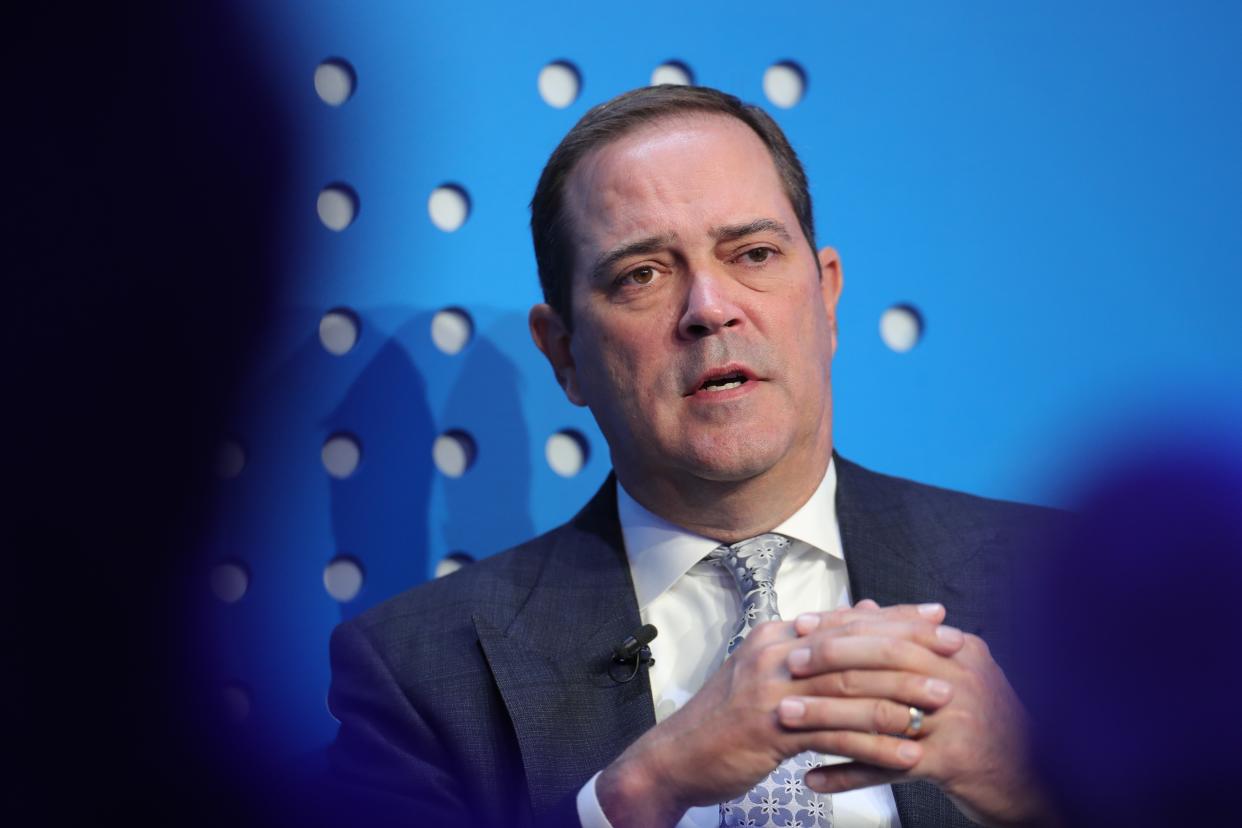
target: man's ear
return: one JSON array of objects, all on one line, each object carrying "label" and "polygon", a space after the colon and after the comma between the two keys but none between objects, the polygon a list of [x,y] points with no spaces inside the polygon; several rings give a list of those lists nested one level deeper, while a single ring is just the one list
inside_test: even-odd
[{"label": "man's ear", "polygon": [[529,314],[529,323],[531,334],[535,344],[547,359],[552,368],[558,383],[571,403],[580,406],[587,405],[578,386],[576,367],[570,346],[571,335],[560,315],[549,304],[541,303],[533,306]]},{"label": "man's ear", "polygon": [[840,260],[836,251],[830,246],[826,246],[819,251],[818,255],[821,277],[821,291],[827,316],[831,326],[832,351],[834,356],[837,346],[837,326],[836,307],[843,285],[843,276]]}]

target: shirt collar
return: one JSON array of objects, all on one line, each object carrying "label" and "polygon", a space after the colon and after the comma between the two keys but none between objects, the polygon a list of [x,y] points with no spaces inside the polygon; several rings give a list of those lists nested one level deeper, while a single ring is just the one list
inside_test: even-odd
[{"label": "shirt collar", "polygon": [[[633,499],[618,480],[617,487],[618,514],[639,608],[643,609],[719,545],[719,541],[692,533],[657,516]],[[794,514],[770,531],[780,533],[836,558],[844,559],[840,541],[835,510],[836,473],[831,458],[824,476],[814,493]]]}]

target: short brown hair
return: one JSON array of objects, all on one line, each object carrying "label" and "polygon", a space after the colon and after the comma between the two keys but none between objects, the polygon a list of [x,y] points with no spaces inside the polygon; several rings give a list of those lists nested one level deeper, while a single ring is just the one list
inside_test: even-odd
[{"label": "short brown hair", "polygon": [[539,276],[545,301],[558,313],[566,325],[571,326],[571,287],[574,262],[564,215],[565,184],[580,159],[590,152],[616,140],[639,127],[667,117],[690,113],[722,114],[736,118],[751,128],[768,148],[806,240],[815,249],[812,203],[803,166],[779,126],[759,107],[744,103],[732,94],[701,86],[661,85],[632,90],[591,108],[574,126],[555,149],[544,167],[531,202],[531,228]]}]

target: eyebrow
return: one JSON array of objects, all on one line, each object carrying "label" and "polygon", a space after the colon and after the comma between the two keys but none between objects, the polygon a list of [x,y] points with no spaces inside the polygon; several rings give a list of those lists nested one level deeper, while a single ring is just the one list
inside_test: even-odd
[{"label": "eyebrow", "polygon": [[768,218],[761,218],[742,224],[719,226],[711,229],[710,235],[719,242],[733,241],[751,235],[766,232],[774,233],[786,241],[792,242],[792,238],[786,226],[781,222]]},{"label": "eyebrow", "polygon": [[596,261],[591,270],[591,281],[597,281],[607,276],[615,265],[620,261],[633,256],[645,255],[657,252],[671,245],[677,238],[675,233],[651,236],[623,244],[601,255]]}]

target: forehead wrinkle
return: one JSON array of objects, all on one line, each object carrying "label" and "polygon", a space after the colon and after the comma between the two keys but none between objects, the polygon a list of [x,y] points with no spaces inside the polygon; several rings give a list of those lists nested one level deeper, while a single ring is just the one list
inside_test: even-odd
[{"label": "forehead wrinkle", "polygon": [[[698,132],[684,133],[685,128],[702,125],[702,118],[668,117],[640,128],[592,151],[582,158],[571,174],[571,207],[577,214],[600,218],[615,226],[631,224],[628,220],[635,217],[646,222],[646,226],[635,225],[620,231],[622,236],[658,232],[658,228],[650,228],[650,208],[695,207],[703,200],[700,188],[678,176],[679,171],[661,170],[663,162],[659,160],[671,153],[695,155],[702,139]],[[662,126],[673,126],[672,132],[661,131]],[[647,163],[655,158],[654,166]]]},{"label": "forehead wrinkle", "polygon": [[652,204],[665,209],[674,201],[694,204],[696,197],[654,175],[619,175],[615,159],[600,164],[601,154],[583,160],[570,189],[569,212],[573,215],[572,233],[588,278],[594,279],[621,259],[654,252],[675,245],[679,240],[678,234],[669,227],[663,209],[651,210]]}]

